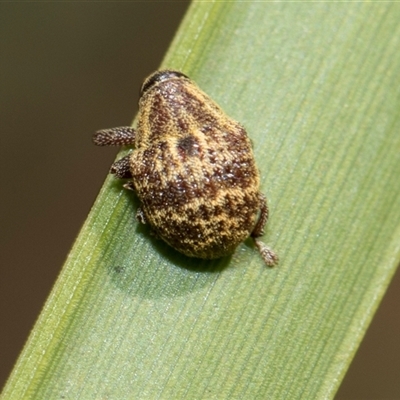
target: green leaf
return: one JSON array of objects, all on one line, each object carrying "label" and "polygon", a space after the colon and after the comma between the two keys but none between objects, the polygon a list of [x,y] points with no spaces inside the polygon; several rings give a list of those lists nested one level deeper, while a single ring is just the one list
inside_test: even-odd
[{"label": "green leaf", "polygon": [[232,257],[211,262],[186,258],[149,234],[148,228],[139,226],[134,217],[139,202],[114,179],[108,176],[3,393],[3,399],[105,399],[235,399],[332,398],[400,260],[400,62],[400,9],[396,3],[224,2],[193,2],[162,65],[188,74],[234,118],[245,126],[254,143],[255,155],[262,175],[262,191],[268,195],[271,213],[264,240],[280,255],[280,265],[268,270],[249,241],[241,245]]}]

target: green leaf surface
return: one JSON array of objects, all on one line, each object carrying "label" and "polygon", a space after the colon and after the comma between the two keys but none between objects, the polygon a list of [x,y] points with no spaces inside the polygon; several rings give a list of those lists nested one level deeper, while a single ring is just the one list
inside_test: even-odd
[{"label": "green leaf surface", "polygon": [[151,236],[147,227],[139,226],[134,217],[139,201],[111,176],[107,178],[3,393],[3,399],[317,399],[333,397],[400,259],[400,4],[385,2],[272,2],[193,2],[162,65],[187,73],[234,118],[245,126],[252,140],[262,180],[262,190],[269,198],[270,218],[263,240],[274,248],[281,258],[277,268],[266,268],[250,241],[243,243],[232,257],[211,262],[187,258]]}]

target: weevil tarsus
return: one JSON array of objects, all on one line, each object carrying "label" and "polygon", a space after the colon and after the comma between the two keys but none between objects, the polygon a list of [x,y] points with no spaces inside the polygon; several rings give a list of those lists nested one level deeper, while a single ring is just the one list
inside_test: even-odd
[{"label": "weevil tarsus", "polygon": [[258,238],[264,234],[263,229],[268,219],[269,213],[266,198],[263,194],[259,193],[260,205],[260,214],[257,222],[251,234],[257,249],[267,266],[271,267],[277,264],[278,260],[278,257],[275,252],[260,240]]},{"label": "weevil tarsus", "polygon": [[276,253],[269,247],[267,245],[257,238],[253,238],[255,245],[261,256],[267,266],[271,267],[275,266],[278,262],[278,257]]},{"label": "weevil tarsus", "polygon": [[147,224],[147,220],[143,211],[141,207],[140,207],[137,209],[136,216],[137,221],[143,224]]},{"label": "weevil tarsus", "polygon": [[135,192],[136,190],[132,181],[129,181],[122,186],[127,190],[133,191]]}]

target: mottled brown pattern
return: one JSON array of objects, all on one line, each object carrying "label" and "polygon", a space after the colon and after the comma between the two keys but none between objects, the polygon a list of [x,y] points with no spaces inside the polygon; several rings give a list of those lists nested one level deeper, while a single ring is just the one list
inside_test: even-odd
[{"label": "mottled brown pattern", "polygon": [[[195,85],[188,77],[177,71],[158,71],[145,80],[141,92],[138,127],[130,136],[136,148],[130,155],[128,167],[124,162],[117,162],[114,169],[119,178],[132,175],[133,186],[142,204],[141,211],[142,221],[146,220],[160,237],[177,250],[189,256],[212,259],[231,254],[239,244],[249,236],[254,237],[256,245],[267,264],[272,265],[277,261],[276,256],[268,247],[258,240],[268,216],[268,210],[264,196],[259,193],[259,175],[255,163],[251,144],[243,127],[224,113],[219,106]],[[118,138],[110,138],[109,130],[98,132],[98,144],[104,145],[106,139],[111,143],[118,142]]]}]

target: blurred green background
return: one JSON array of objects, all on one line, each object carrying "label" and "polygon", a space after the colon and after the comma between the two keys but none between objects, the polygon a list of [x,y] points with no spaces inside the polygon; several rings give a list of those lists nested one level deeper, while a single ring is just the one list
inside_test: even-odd
[{"label": "blurred green background", "polygon": [[[134,2],[104,3],[94,2],[0,3],[0,122],[1,175],[0,286],[0,387],[2,387],[47,297],[68,252],[97,194],[117,151],[111,148],[98,149],[91,144],[91,135],[96,129],[130,124],[137,110],[138,91],[143,78],[157,68],[188,6],[188,1],[169,2]],[[349,370],[336,398],[341,399],[400,399],[400,322],[399,318],[400,276],[398,271]]]}]

